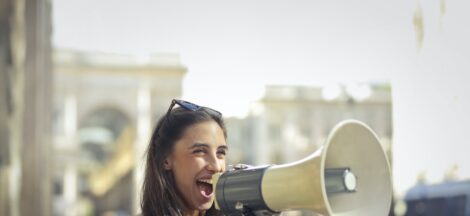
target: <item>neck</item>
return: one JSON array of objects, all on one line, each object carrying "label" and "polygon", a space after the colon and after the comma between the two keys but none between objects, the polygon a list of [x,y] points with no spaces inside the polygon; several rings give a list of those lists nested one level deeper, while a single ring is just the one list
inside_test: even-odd
[{"label": "neck", "polygon": [[201,211],[195,210],[191,210],[193,211],[186,211],[184,214],[184,216],[199,216],[200,212]]}]

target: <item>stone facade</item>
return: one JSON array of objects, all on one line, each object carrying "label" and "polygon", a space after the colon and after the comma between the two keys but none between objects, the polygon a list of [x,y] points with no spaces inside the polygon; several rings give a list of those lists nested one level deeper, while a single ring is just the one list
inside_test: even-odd
[{"label": "stone facade", "polygon": [[167,110],[172,98],[182,97],[182,81],[187,69],[179,61],[178,56],[170,54],[153,55],[145,62],[140,61],[132,56],[107,53],[90,53],[67,50],[57,50],[54,55],[55,74],[54,93],[54,143],[55,151],[54,184],[57,188],[55,195],[57,201],[54,210],[57,215],[77,215],[100,214],[110,212],[134,215],[139,211],[141,181],[143,177],[143,157],[151,131],[157,120]]}]

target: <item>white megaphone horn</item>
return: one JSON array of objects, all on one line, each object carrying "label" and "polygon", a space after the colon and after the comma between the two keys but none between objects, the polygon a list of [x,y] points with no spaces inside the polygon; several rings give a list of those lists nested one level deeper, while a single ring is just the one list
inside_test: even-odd
[{"label": "white megaphone horn", "polygon": [[249,211],[257,215],[263,215],[290,210],[308,210],[323,215],[348,216],[383,216],[388,215],[392,200],[392,188],[390,168],[386,155],[375,133],[364,123],[354,120],[348,120],[340,123],[332,130],[324,146],[304,159],[295,162],[282,165],[268,165],[227,172],[213,176],[213,185],[215,193],[215,206],[227,215],[238,215],[242,212]]}]

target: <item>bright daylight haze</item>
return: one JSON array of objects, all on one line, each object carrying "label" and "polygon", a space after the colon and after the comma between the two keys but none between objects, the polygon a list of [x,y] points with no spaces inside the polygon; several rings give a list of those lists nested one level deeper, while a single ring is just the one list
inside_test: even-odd
[{"label": "bright daylight haze", "polygon": [[[418,173],[424,173],[429,181],[442,181],[445,172],[455,165],[459,167],[459,178],[470,179],[470,166],[468,128],[470,104],[470,25],[469,2],[453,0],[411,1],[377,1],[373,0],[351,1],[290,1],[268,0],[240,1],[171,1],[151,0],[129,1],[122,0],[108,1],[76,0],[63,1],[55,0],[53,4],[53,47],[105,52],[131,54],[143,62],[153,53],[171,53],[179,55],[182,63],[189,70],[184,80],[183,98],[220,110],[227,116],[245,116],[251,104],[262,96],[264,87],[269,84],[323,86],[338,83],[390,83],[392,88],[393,105],[393,168],[395,192],[401,193],[415,184]],[[416,39],[420,31],[413,22],[415,14],[421,14],[423,40]]]}]

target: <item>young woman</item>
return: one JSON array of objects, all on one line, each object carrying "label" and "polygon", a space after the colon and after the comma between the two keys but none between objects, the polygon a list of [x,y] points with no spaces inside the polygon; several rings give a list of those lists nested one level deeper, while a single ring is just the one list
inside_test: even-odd
[{"label": "young woman", "polygon": [[[226,130],[221,113],[210,108],[200,106],[186,101],[173,99],[166,115],[160,118],[152,135],[147,151],[145,176],[143,184],[143,194],[141,205],[143,216],[167,216],[223,215],[213,207],[214,195],[211,179],[213,174],[225,171],[225,157],[228,149],[226,142]],[[176,104],[179,107],[173,108]]]}]

